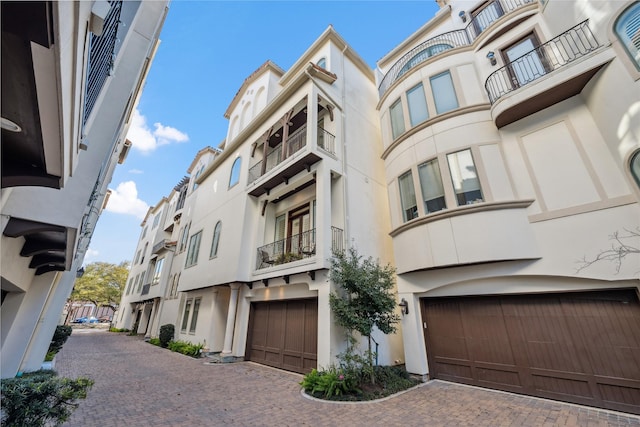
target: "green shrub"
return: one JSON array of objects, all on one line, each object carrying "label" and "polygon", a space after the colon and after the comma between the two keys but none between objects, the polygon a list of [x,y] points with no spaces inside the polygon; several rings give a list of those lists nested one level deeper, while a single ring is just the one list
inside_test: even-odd
[{"label": "green shrub", "polygon": [[52,352],[55,354],[60,351],[62,347],[72,332],[72,327],[67,325],[57,325],[55,330],[47,353]]},{"label": "green shrub", "polygon": [[399,366],[373,366],[376,379],[376,384],[371,384],[368,373],[359,371],[354,366],[349,370],[332,366],[324,371],[313,370],[305,376],[300,384],[305,392],[313,396],[329,400],[356,401],[363,401],[381,398],[412,387],[420,382],[415,379],[411,378],[404,368]]},{"label": "green shrub", "polygon": [[148,342],[153,345],[160,346],[161,346],[161,342],[159,338],[150,338]]},{"label": "green shrub", "polygon": [[328,370],[319,372],[315,368],[308,374],[303,377],[303,380],[300,384],[306,391],[313,395],[329,398],[346,394],[350,394],[355,395],[363,393],[358,387],[359,379],[349,375],[345,372],[338,368],[331,366]]},{"label": "green shrub", "polygon": [[175,331],[175,328],[173,324],[165,324],[160,327],[159,335],[159,339],[162,347],[165,348],[168,346],[169,342],[173,340]]},{"label": "green shrub", "polygon": [[201,351],[204,346],[203,344],[194,344],[184,341],[170,341],[168,344],[168,348],[172,351],[181,353],[195,358],[199,358],[201,354]]},{"label": "green shrub", "polygon": [[108,331],[113,332],[130,332],[129,329],[123,328],[118,328],[112,327],[108,329],[110,330]]},{"label": "green shrub", "polygon": [[57,377],[54,371],[38,371],[26,374],[18,378],[3,379],[1,383],[1,390],[2,426],[11,427],[31,426],[60,425],[66,421],[77,406],[76,399],[84,399],[94,382],[87,378],[80,378],[74,379]]}]

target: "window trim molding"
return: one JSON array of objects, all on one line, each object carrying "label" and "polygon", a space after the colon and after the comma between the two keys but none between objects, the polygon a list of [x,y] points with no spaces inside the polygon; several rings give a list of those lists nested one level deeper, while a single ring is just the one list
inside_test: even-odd
[{"label": "window trim molding", "polygon": [[454,207],[456,208],[446,209],[419,217],[403,224],[392,230],[389,234],[392,238],[408,230],[426,224],[444,219],[480,212],[484,212],[497,210],[514,209],[522,209],[527,208],[536,200],[532,199],[526,199],[524,200],[518,200],[491,202],[484,202],[476,204]]},{"label": "window trim molding", "polygon": [[[187,246],[186,251],[184,269],[189,268],[194,266],[198,264],[198,260],[200,247],[202,240],[203,229],[198,230],[200,231],[195,232],[189,237]],[[192,239],[199,234],[197,246],[197,252],[196,259],[190,264],[188,264],[189,260],[189,257],[191,246]]]}]

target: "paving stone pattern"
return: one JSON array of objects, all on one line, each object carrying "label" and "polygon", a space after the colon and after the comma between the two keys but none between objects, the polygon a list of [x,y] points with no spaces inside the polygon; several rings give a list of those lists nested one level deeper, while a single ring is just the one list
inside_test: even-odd
[{"label": "paving stone pattern", "polygon": [[141,338],[98,330],[75,330],[56,359],[56,369],[60,375],[70,377],[87,376],[95,380],[95,384],[65,426],[71,427],[168,426],[401,426],[640,426],[640,417],[439,381],[431,381],[412,390],[379,402],[339,404],[308,399],[301,395],[299,386],[302,376],[248,362],[228,364],[207,364],[204,359],[195,359],[145,343]]}]

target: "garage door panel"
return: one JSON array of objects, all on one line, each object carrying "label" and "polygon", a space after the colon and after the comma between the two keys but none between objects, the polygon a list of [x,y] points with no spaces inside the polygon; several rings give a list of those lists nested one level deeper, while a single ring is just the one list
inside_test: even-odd
[{"label": "garage door panel", "polygon": [[599,291],[570,294],[469,297],[423,299],[421,306],[423,318],[426,324],[425,335],[430,372],[433,377],[583,404],[640,414],[640,308],[637,292],[633,290]]},{"label": "garage door panel", "polygon": [[468,301],[462,316],[469,354],[473,356],[473,362],[487,362],[513,366],[515,363],[510,346],[500,302],[480,303],[473,301]]},{"label": "garage door panel", "polygon": [[251,304],[250,320],[246,356],[249,360],[275,367],[302,373],[307,373],[317,366],[317,300],[296,300],[265,302],[255,302]]},{"label": "garage door panel", "polygon": [[477,367],[475,371],[479,382],[493,385],[494,384],[499,385],[523,387],[519,374],[516,370],[508,369],[508,367],[493,368],[483,367]]}]

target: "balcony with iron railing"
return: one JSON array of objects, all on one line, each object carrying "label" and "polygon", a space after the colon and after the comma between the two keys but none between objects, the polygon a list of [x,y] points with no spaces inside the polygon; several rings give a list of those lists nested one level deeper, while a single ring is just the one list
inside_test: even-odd
[{"label": "balcony with iron railing", "polygon": [[[309,136],[307,130],[308,125],[304,124],[294,131],[287,140],[270,149],[265,157],[249,168],[248,181],[249,186],[260,180],[259,184],[251,188],[249,195],[260,196],[272,188],[305,169],[309,170],[310,166],[322,158],[312,149],[306,149]],[[318,126],[316,146],[327,154],[335,154],[335,136]]]},{"label": "balcony with iron railing", "polygon": [[104,84],[107,78],[112,72],[115,61],[116,44],[118,41],[118,29],[121,22],[120,19],[123,1],[109,1],[111,7],[105,19],[104,24],[103,31],[101,35],[92,34],[90,43],[88,65],[84,112],[82,125],[85,125],[93,109]]},{"label": "balcony with iron railing", "polygon": [[[312,229],[302,233],[291,236],[257,248],[256,269],[259,270],[312,257],[316,255],[316,230]],[[331,231],[332,240],[331,245],[331,251],[343,251],[343,230],[332,226]]]},{"label": "balcony with iron railing", "polygon": [[389,70],[382,79],[378,89],[380,99],[393,84],[411,69],[438,55],[451,49],[470,45],[477,39],[480,34],[490,27],[503,16],[511,13],[527,5],[535,2],[535,0],[493,0],[475,12],[473,17],[464,29],[456,30],[438,35],[421,43],[402,56]]},{"label": "balcony with iron railing", "polygon": [[510,62],[489,75],[485,83],[485,88],[491,104],[495,106],[502,98],[518,95],[508,106],[493,111],[496,122],[500,127],[575,95],[579,93],[593,76],[609,59],[594,56],[601,46],[588,26],[588,20],[586,20]]}]

